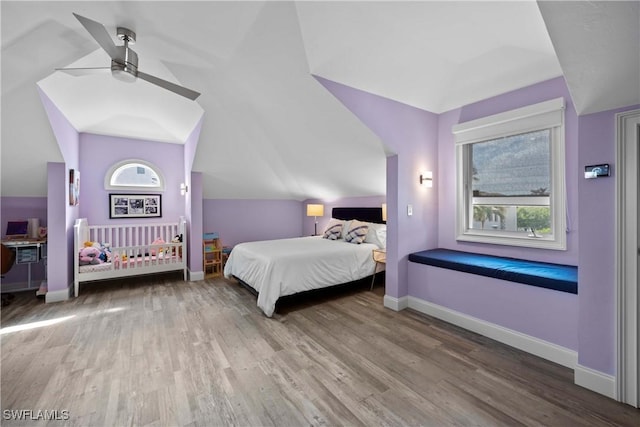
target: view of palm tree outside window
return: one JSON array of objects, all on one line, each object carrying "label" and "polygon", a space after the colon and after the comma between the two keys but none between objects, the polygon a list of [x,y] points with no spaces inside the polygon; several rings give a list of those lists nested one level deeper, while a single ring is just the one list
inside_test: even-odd
[{"label": "view of palm tree outside window", "polygon": [[551,226],[550,194],[551,184],[551,131],[547,129],[538,131],[470,144],[469,152],[472,169],[470,180],[473,214],[473,218],[468,218],[470,228],[482,230],[500,230],[512,232],[525,232],[529,235],[541,237],[552,233]]}]

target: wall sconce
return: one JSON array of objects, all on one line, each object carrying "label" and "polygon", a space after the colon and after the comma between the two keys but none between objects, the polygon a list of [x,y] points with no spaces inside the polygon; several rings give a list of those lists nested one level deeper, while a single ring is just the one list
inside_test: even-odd
[{"label": "wall sconce", "polygon": [[419,180],[420,184],[426,187],[432,187],[433,185],[433,175],[432,171],[424,171],[420,176]]},{"label": "wall sconce", "polygon": [[322,204],[307,204],[307,216],[312,216],[315,218],[314,231],[314,236],[317,235],[317,223],[318,225],[317,218],[319,216],[323,216],[324,214],[324,205]]},{"label": "wall sconce", "polygon": [[181,183],[180,186],[180,193],[183,197],[188,191],[188,187],[185,183]]},{"label": "wall sconce", "polygon": [[387,205],[386,203],[382,203],[382,219],[385,223],[387,220]]}]

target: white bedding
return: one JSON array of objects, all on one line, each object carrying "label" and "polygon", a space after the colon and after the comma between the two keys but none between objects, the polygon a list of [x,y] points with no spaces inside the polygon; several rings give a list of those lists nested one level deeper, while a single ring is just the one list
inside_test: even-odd
[{"label": "white bedding", "polygon": [[328,240],[319,236],[241,243],[234,247],[224,268],[224,275],[228,278],[235,276],[258,291],[258,305],[269,318],[273,315],[275,304],[279,297],[290,295],[309,290],[317,289],[358,280],[373,274],[375,267],[371,252],[378,247],[370,243],[354,244],[339,240]]}]

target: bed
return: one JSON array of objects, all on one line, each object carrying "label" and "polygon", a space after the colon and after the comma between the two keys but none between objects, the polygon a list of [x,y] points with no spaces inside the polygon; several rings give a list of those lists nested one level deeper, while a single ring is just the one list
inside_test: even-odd
[{"label": "bed", "polygon": [[74,226],[74,295],[79,296],[79,285],[84,282],[182,270],[184,279],[187,280],[186,219],[182,216],[177,223],[150,223],[115,225],[89,225],[86,218],[77,219]]},{"label": "bed", "polygon": [[[225,265],[224,274],[227,278],[235,278],[258,293],[257,305],[269,318],[273,315],[278,298],[352,282],[372,276],[376,268],[376,264],[373,259],[373,250],[384,246],[386,242],[386,228],[382,220],[381,208],[334,208],[328,228],[338,223],[351,225],[354,220],[367,224],[367,239],[359,244],[347,242],[342,236],[335,240],[318,236],[240,243],[233,248]],[[379,238],[374,240],[369,233],[375,233]]]}]

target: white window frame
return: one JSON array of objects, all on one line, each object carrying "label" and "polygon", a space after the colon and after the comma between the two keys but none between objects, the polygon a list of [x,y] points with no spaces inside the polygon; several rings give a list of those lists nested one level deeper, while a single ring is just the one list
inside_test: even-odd
[{"label": "white window frame", "polygon": [[[566,250],[566,203],[564,122],[565,98],[558,98],[452,126],[456,148],[457,190],[457,215],[456,230],[457,240],[464,241],[558,250]],[[550,200],[552,236],[534,237],[529,233],[474,229],[469,227],[468,215],[473,215],[471,180],[472,166],[466,163],[469,156],[465,155],[471,144],[545,129],[551,129],[551,191]],[[492,203],[488,198],[483,198],[483,202]],[[513,200],[513,205],[518,205],[517,200]]]},{"label": "white window frame", "polygon": [[[106,190],[121,190],[142,191],[146,192],[151,191],[164,191],[165,187],[165,180],[163,175],[159,168],[153,164],[147,161],[139,159],[126,159],[111,166],[105,175],[104,182],[104,186]],[[152,170],[158,177],[158,185],[152,186],[121,185],[116,185],[112,184],[112,177],[117,170],[124,166],[132,165],[133,164],[139,164]]]}]

